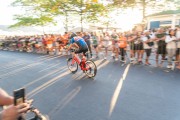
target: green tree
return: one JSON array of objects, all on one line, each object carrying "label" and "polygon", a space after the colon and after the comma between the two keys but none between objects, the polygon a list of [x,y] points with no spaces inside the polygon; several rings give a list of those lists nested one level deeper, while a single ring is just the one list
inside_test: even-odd
[{"label": "green tree", "polygon": [[72,1],[66,0],[17,0],[12,3],[13,6],[22,6],[26,11],[26,13],[21,15],[17,15],[15,18],[15,20],[19,21],[14,25],[10,26],[13,27],[24,26],[35,25],[39,25],[43,26],[48,24],[51,23],[55,23],[55,18],[59,16],[66,16],[73,11],[73,13],[81,16],[81,24],[84,19],[89,21],[96,20],[97,20],[97,15],[105,10],[105,6],[102,4],[97,3],[99,2],[93,1],[86,1],[86,2],[83,0],[70,0]]}]

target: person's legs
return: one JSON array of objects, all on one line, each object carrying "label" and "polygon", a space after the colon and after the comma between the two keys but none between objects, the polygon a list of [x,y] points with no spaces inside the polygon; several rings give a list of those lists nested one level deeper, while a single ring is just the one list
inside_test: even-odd
[{"label": "person's legs", "polygon": [[149,58],[151,54],[151,49],[147,49],[145,50],[146,52],[146,64],[149,65],[150,65],[149,60]]},{"label": "person's legs", "polygon": [[178,60],[177,64],[177,68],[180,69],[180,55],[177,55],[177,62]]},{"label": "person's legs", "polygon": [[130,50],[131,55],[131,59],[135,58],[134,57],[134,50]]},{"label": "person's legs", "polygon": [[119,51],[117,47],[115,49],[116,60],[118,60],[119,52],[117,51]]},{"label": "person's legs", "polygon": [[137,60],[140,61],[140,50],[137,50]]},{"label": "person's legs", "polygon": [[90,54],[92,58],[92,53],[90,40],[88,40],[87,43],[90,53]]},{"label": "person's legs", "polygon": [[158,48],[156,56],[156,63],[157,67],[161,67],[162,65],[162,60],[164,60],[162,56],[161,62],[159,65],[159,55],[162,55],[163,57],[162,53],[162,47],[160,46],[158,46]]},{"label": "person's legs", "polygon": [[168,66],[172,65],[171,64],[171,60],[172,62],[171,57],[171,53],[172,55],[171,50],[172,49],[167,49],[168,62]]},{"label": "person's legs", "polygon": [[94,47],[96,54],[96,59],[98,56],[98,46],[96,45],[94,45]]},{"label": "person's legs", "polygon": [[141,50],[140,53],[141,57],[140,55],[141,62],[142,61],[144,53],[144,50]]},{"label": "person's legs", "polygon": [[124,61],[125,59],[125,52],[124,48],[122,48],[120,49],[121,53],[121,60]]},{"label": "person's legs", "polygon": [[105,47],[105,58],[103,59],[107,59],[108,53],[108,47]]},{"label": "person's legs", "polygon": [[177,66],[179,66],[180,68],[180,48],[177,48],[176,55]]},{"label": "person's legs", "polygon": [[139,52],[138,47],[136,44],[134,47],[134,56],[133,61],[134,61],[138,60],[138,50]]},{"label": "person's legs", "polygon": [[174,49],[167,49],[168,57],[168,67],[171,66],[172,66],[172,60],[175,54],[176,50]]},{"label": "person's legs", "polygon": [[130,48],[130,56],[132,62],[134,58],[134,45],[131,45]]},{"label": "person's legs", "polygon": [[162,57],[160,67],[162,67],[164,61],[167,53],[166,46],[167,45],[164,45],[160,47],[160,52],[162,55]]},{"label": "person's legs", "polygon": [[161,62],[159,66],[160,67],[162,67],[163,64],[166,56],[166,54],[161,54]]},{"label": "person's legs", "polygon": [[149,58],[148,53],[148,49],[145,49],[146,55],[145,64],[148,65],[148,60]]}]

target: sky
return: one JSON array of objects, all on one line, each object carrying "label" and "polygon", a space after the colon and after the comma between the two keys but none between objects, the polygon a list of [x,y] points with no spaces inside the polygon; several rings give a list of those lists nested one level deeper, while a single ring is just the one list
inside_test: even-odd
[{"label": "sky", "polygon": [[20,13],[21,13],[21,8],[13,7],[10,5],[14,0],[0,0],[0,25],[10,25],[16,22],[13,20],[13,15]]}]

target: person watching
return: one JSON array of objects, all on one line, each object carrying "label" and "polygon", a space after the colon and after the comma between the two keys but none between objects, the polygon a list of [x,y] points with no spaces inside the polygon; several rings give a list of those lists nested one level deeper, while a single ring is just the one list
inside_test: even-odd
[{"label": "person watching", "polygon": [[12,96],[8,95],[8,93],[2,89],[0,87],[0,106],[8,106],[7,108],[1,111],[0,112],[0,120],[17,120],[20,115],[21,117],[21,114],[27,112],[30,107],[31,106],[27,103],[25,103],[15,106],[13,105],[14,99]]}]

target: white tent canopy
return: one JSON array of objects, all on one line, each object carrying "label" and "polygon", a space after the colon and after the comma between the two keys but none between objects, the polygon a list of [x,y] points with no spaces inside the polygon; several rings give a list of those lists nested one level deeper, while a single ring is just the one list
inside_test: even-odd
[{"label": "white tent canopy", "polygon": [[[69,31],[72,32],[81,32],[81,27],[76,27],[78,28],[75,28]],[[83,32],[91,32],[94,31],[86,28],[83,28]]]}]

